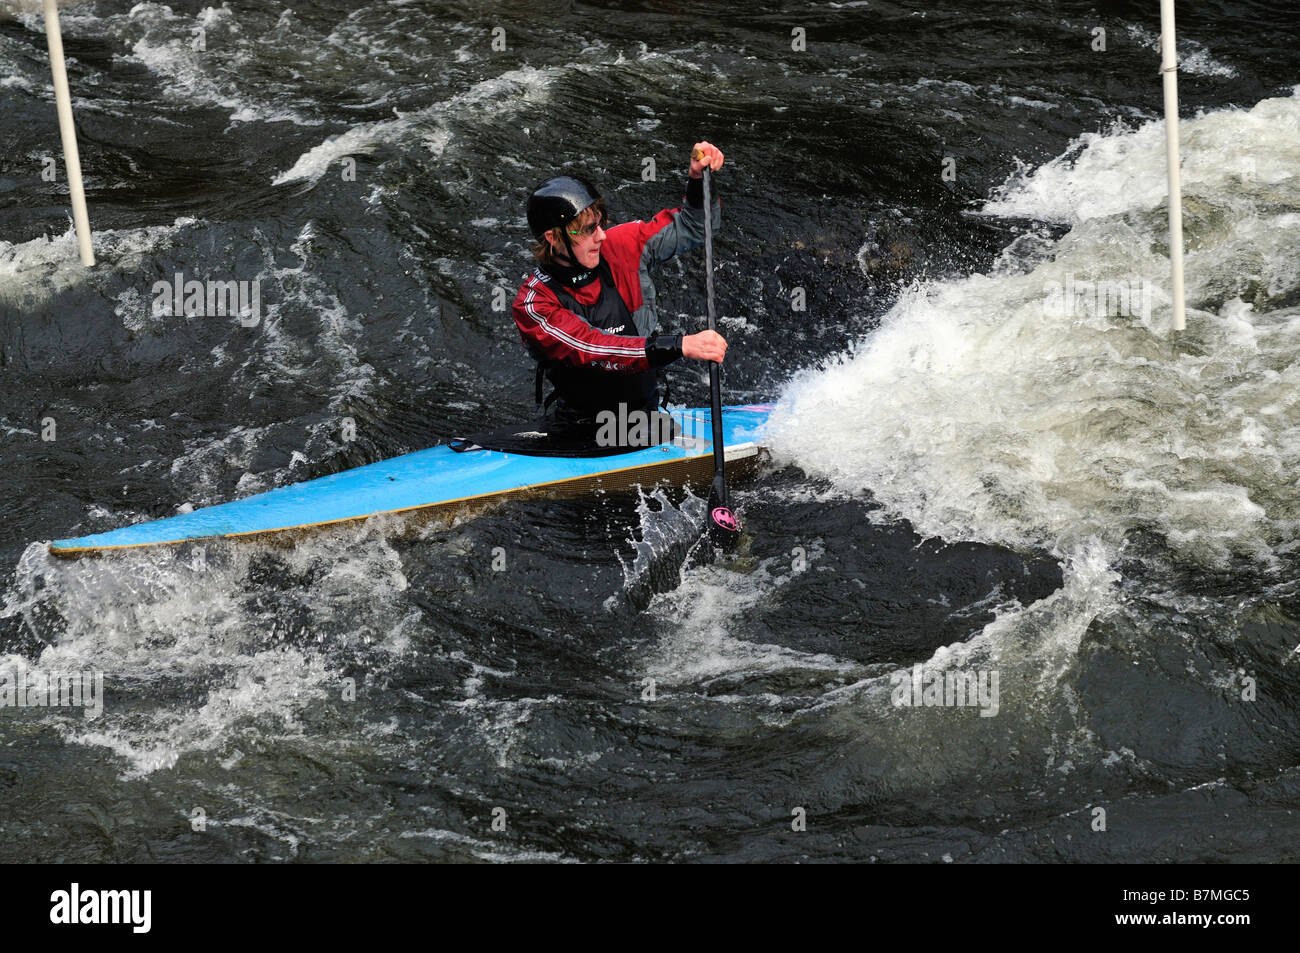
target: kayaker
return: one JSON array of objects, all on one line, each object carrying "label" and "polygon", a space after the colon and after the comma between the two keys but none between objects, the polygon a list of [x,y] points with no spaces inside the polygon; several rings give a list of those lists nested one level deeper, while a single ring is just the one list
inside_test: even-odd
[{"label": "kayaker", "polygon": [[[701,246],[704,241],[702,169],[720,170],[724,153],[706,140],[693,146],[683,206],[662,210],[649,221],[637,220],[607,227],[606,203],[586,179],[567,175],[551,178],[531,194],[527,208],[528,223],[536,241],[532,251],[538,263],[519,289],[511,310],[524,342],[537,363],[536,398],[550,418],[565,422],[594,421],[601,411],[652,412],[659,405],[656,370],[681,357],[722,363],[728,345],[722,335],[709,330],[687,335],[658,333],[655,289],[649,274],[669,258]],[[712,228],[720,225],[720,205],[714,180]],[[542,401],[543,372],[551,382],[554,392]]]}]

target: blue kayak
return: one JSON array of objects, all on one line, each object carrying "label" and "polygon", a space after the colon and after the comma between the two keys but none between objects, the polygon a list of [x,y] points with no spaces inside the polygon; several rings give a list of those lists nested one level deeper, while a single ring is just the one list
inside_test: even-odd
[{"label": "blue kayak", "polygon": [[[181,515],[138,524],[103,533],[51,542],[50,552],[63,558],[115,550],[220,538],[247,538],[279,533],[290,539],[296,534],[386,514],[402,516],[445,515],[512,499],[547,498],[659,485],[708,487],[713,475],[713,454],[710,409],[672,410],[681,434],[669,442],[612,455],[551,457],[482,449],[458,450],[442,445]],[[770,403],[723,408],[725,458],[730,472],[742,472],[758,462],[761,433],[772,409]]]}]

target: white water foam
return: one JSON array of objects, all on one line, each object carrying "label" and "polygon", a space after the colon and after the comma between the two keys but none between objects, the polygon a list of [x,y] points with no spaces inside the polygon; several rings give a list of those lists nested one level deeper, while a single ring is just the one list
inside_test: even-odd
[{"label": "white water foam", "polygon": [[[260,46],[274,47],[276,31],[247,37],[230,6],[206,7],[193,18],[181,16],[165,4],[147,2],[133,5],[124,21],[113,26],[127,36],[140,36],[131,46],[131,56],[164,81],[165,96],[188,105],[207,104],[231,110],[231,122],[290,122],[300,125],[319,125],[323,120],[304,116],[300,111],[264,99],[241,80],[241,74],[255,65]],[[204,45],[223,46],[222,56],[213,57],[207,49],[195,49],[196,30],[204,31]]]},{"label": "white water foam", "polygon": [[[1185,35],[1176,35],[1177,58],[1180,71],[1205,77],[1234,78],[1239,74],[1234,67],[1215,58],[1203,43]],[[1158,53],[1160,46],[1160,34],[1135,24],[1130,24],[1125,27],[1128,35],[1144,46]]]},{"label": "white water foam", "polygon": [[273,605],[255,596],[264,583],[249,584],[249,574],[267,552],[255,544],[213,546],[181,554],[171,549],[123,553],[110,560],[61,561],[49,555],[43,544],[33,543],[24,551],[0,611],[0,618],[21,618],[32,631],[49,635],[49,618],[62,618],[62,631],[32,664],[49,671],[101,671],[104,676],[104,711],[96,720],[84,720],[79,712],[51,712],[49,719],[68,743],[106,748],[122,759],[125,777],[139,777],[175,766],[182,757],[204,754],[231,766],[239,761],[239,751],[262,747],[270,739],[302,736],[304,711],[340,697],[345,666],[361,652],[371,677],[407,652],[418,614],[404,599],[407,583],[399,558],[380,531],[364,530],[319,538],[273,553],[296,581]]},{"label": "white water foam", "polygon": [[331,137],[302,155],[291,168],[275,177],[272,184],[278,185],[304,180],[314,183],[343,156],[371,153],[378,145],[399,143],[418,134],[433,158],[441,157],[452,140],[451,132],[444,126],[448,119],[466,112],[479,112],[489,108],[500,120],[544,96],[549,86],[566,71],[559,67],[537,68],[521,67],[480,82],[442,102],[392,120],[359,124],[343,133]]},{"label": "white water foam", "polygon": [[[1118,545],[1130,531],[1153,526],[1178,558],[1213,566],[1241,556],[1271,566],[1275,546],[1290,547],[1300,509],[1290,474],[1300,462],[1300,404],[1292,396],[1300,370],[1292,359],[1300,340],[1296,307],[1271,308],[1300,289],[1300,272],[1293,251],[1300,239],[1300,179],[1285,167],[1300,168],[1300,97],[1266,101],[1249,111],[1228,110],[1186,123],[1187,187],[1194,204],[1187,228],[1189,332],[1179,339],[1168,335],[1167,257],[1160,245],[1164,220],[1153,180],[1164,175],[1159,125],[1085,138],[1072,153],[1012,182],[986,211],[1075,222],[1050,257],[994,273],[916,286],[886,315],[879,330],[828,366],[799,374],[774,414],[771,432],[775,453],[849,492],[870,492],[895,517],[909,519],[922,535],[1070,552],[1092,537]],[[1074,279],[1144,282],[1153,289],[1150,314],[1112,315],[1094,307],[1054,316],[1047,305],[1052,289]],[[1224,161],[1246,150],[1257,156],[1254,177],[1244,184]]]},{"label": "white water foam", "polygon": [[[1021,168],[982,208],[986,214],[1070,224],[1163,207],[1167,193],[1164,122],[1156,120],[1132,129],[1119,122],[1103,133],[1084,133],[1059,157],[1035,169]],[[1300,146],[1299,86],[1292,97],[1264,100],[1251,109],[1219,110],[1179,124],[1182,147],[1181,178],[1187,217],[1196,215],[1195,201],[1206,201],[1231,210],[1236,218],[1258,216],[1260,206],[1278,205],[1293,212],[1297,183],[1297,150]]]},{"label": "white water foam", "polygon": [[[656,596],[650,611],[662,620],[664,636],[640,665],[643,674],[666,686],[707,686],[715,679],[736,679],[759,674],[802,672],[830,681],[836,676],[862,671],[859,664],[822,653],[811,653],[747,638],[743,628],[744,613],[754,610],[795,577],[787,562],[773,556],[740,570],[728,565],[706,565],[684,572],[680,587]],[[819,541],[807,543],[806,563],[814,568],[822,553]]]},{"label": "white water foam", "polygon": [[0,240],[0,301],[33,309],[62,291],[94,281],[97,276],[110,269],[131,272],[139,270],[147,259],[161,249],[172,247],[185,231],[199,224],[195,218],[180,217],[172,224],[129,229],[96,229],[93,234],[97,266],[92,272],[80,264],[74,225],[69,217],[67,231],[54,237],[39,237],[25,242],[13,243]]}]

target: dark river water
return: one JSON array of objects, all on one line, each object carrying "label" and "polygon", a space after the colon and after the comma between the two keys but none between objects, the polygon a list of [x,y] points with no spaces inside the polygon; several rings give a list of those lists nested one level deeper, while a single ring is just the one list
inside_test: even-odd
[{"label": "dark river water", "polygon": [[[0,682],[52,672],[101,672],[103,710],[0,708],[0,861],[1297,861],[1300,852],[1300,4],[1185,2],[1179,8],[1188,331],[1171,334],[1157,2],[530,3],[61,2],[65,44],[98,265],[79,266],[64,179],[41,176],[61,151],[39,2],[0,0]],[[598,184],[618,222],[680,204],[689,147],[702,138],[725,150],[716,278],[727,403],[776,402],[768,465],[733,493],[748,530],[742,551],[709,565],[689,558],[704,503],[679,493],[516,504],[403,539],[376,525],[319,535],[292,548],[220,543],[59,562],[44,544],[247,495],[530,418],[533,372],[505,303],[531,267],[523,205],[532,186],[565,168]],[[155,314],[153,284],[175,276],[260,282],[261,320]],[[669,261],[656,278],[664,328],[692,332],[703,322],[702,254]],[[679,363],[669,373],[676,403],[707,404],[704,366]],[[1125,307],[1089,295],[1099,281],[1133,289]]]}]

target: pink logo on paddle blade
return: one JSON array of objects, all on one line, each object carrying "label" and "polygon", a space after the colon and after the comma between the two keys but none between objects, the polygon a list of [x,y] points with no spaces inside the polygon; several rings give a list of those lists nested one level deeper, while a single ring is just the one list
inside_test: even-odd
[{"label": "pink logo on paddle blade", "polygon": [[736,533],[739,529],[737,521],[734,515],[728,508],[722,507],[718,507],[712,511],[711,516],[714,522],[722,528]]}]

